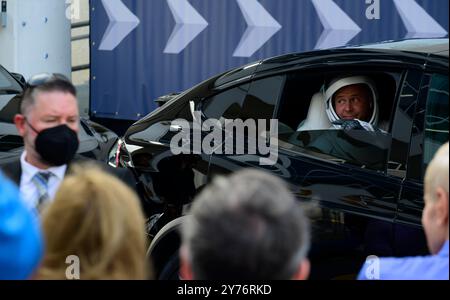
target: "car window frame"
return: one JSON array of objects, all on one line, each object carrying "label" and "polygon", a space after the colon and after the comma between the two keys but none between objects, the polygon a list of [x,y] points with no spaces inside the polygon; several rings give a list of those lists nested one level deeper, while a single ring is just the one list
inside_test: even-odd
[{"label": "car window frame", "polygon": [[[397,224],[411,226],[423,231],[421,220],[424,204],[423,194],[424,184],[424,170],[422,169],[423,163],[423,147],[425,136],[424,132],[425,126],[426,103],[428,99],[429,89],[432,77],[431,75],[436,73],[447,76],[446,69],[448,69],[448,61],[446,67],[434,68],[427,68],[422,71],[422,78],[416,106],[410,143],[407,156],[407,172],[402,185],[402,191],[398,203],[396,222]],[[421,155],[412,155],[412,149],[422,149]],[[419,138],[414,138],[414,131],[420,131]],[[419,171],[416,164],[420,165]],[[416,168],[413,170],[414,164]]]},{"label": "car window frame", "polygon": [[[436,69],[428,69],[423,72],[423,79],[421,84],[418,102],[414,118],[414,124],[415,130],[420,131],[419,138],[415,139],[411,138],[411,145],[408,154],[408,166],[412,166],[408,170],[406,177],[407,180],[420,186],[423,186],[425,170],[423,165],[424,161],[425,128],[425,120],[427,105],[431,83],[434,75],[436,74],[448,77],[449,74]],[[415,156],[411,155],[412,149],[421,149],[420,155]],[[417,166],[418,163],[421,166]],[[414,165],[415,169],[412,168]]]}]

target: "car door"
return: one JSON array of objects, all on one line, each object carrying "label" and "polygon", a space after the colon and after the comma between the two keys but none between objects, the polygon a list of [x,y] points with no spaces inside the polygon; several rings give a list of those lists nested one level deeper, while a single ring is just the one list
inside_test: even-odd
[{"label": "car door", "polygon": [[[401,170],[406,168],[406,163],[401,160],[407,155],[407,146],[391,152],[392,147],[397,147],[399,129],[394,128],[390,134],[382,134],[359,132],[344,133],[336,131],[329,133],[324,131],[296,132],[290,118],[293,109],[289,107],[286,120],[282,117],[286,91],[292,90],[287,84],[291,75],[286,73],[264,78],[265,82],[253,80],[247,98],[256,95],[266,103],[280,103],[273,111],[278,123],[278,159],[274,165],[260,165],[260,157],[256,155],[212,155],[210,167],[210,176],[226,173],[249,167],[261,169],[268,171],[286,180],[298,199],[313,206],[310,210],[313,227],[313,244],[310,255],[313,267],[312,278],[335,278],[339,276],[354,276],[368,254],[389,255],[393,253],[392,243],[394,232],[393,224],[403,176]],[[342,139],[348,144],[353,144],[355,152],[370,158],[371,164],[355,164],[356,157],[352,160],[307,149],[300,142],[327,134],[332,141]],[[407,99],[414,102],[417,96],[409,87],[419,85],[412,79],[421,80],[405,70],[396,69],[397,81],[393,92],[394,104],[397,109],[404,109],[403,104]],[[315,73],[319,78],[330,71],[319,67],[303,74],[299,77],[306,80],[301,91],[308,95],[312,94],[307,88],[317,89],[321,86],[311,80]],[[255,105],[253,117],[264,117],[256,115],[259,110]],[[272,84],[271,93],[264,89]],[[301,103],[292,108],[301,108],[305,103]],[[389,173],[391,169],[397,171],[396,175]],[[366,64],[357,71],[369,68]],[[391,124],[397,124],[392,116]],[[396,99],[402,99],[397,106]],[[342,65],[336,69],[342,70]]]},{"label": "car door", "polygon": [[[297,196],[302,202],[313,203],[318,207],[312,216],[313,242],[310,256],[313,268],[312,276],[323,278],[347,278],[355,275],[367,255],[391,256],[395,253],[394,244],[394,222],[398,199],[406,168],[406,157],[409,139],[402,143],[402,136],[408,137],[412,124],[403,122],[403,117],[415,104],[421,76],[420,71],[396,70],[399,78],[393,104],[394,109],[390,121],[390,130],[386,133],[358,132],[347,132],[323,130],[312,130],[280,137],[280,158],[289,162],[286,174],[290,174],[289,181]],[[334,146],[341,143],[348,153],[319,151],[307,141],[328,135],[328,142]]]}]

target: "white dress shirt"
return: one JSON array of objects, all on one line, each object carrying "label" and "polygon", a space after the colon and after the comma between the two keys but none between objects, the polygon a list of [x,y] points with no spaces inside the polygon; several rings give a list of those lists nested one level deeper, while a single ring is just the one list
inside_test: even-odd
[{"label": "white dress shirt", "polygon": [[36,186],[32,180],[36,173],[41,172],[48,172],[52,174],[49,179],[48,184],[48,189],[49,201],[52,201],[55,195],[58,188],[64,177],[68,165],[64,165],[57,167],[52,167],[46,170],[42,170],[28,163],[25,159],[26,151],[24,151],[21,156],[20,160],[22,171],[20,182],[20,191],[22,198],[27,206],[32,210],[34,210],[38,204],[39,192]]}]

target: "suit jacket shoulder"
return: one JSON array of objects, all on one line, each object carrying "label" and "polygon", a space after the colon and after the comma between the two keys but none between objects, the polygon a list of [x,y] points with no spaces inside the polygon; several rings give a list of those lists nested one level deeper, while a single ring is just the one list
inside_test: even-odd
[{"label": "suit jacket shoulder", "polygon": [[0,165],[0,170],[11,180],[17,185],[19,186],[20,184],[21,175],[22,171],[21,167],[20,158],[18,158],[14,160],[1,166]]}]

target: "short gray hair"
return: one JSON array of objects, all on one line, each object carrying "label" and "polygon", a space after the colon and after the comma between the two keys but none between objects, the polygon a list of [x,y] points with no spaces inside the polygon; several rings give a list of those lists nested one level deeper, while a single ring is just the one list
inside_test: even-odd
[{"label": "short gray hair", "polygon": [[251,280],[269,280],[292,279],[308,252],[310,241],[309,223],[300,205],[294,198],[292,194],[281,180],[265,172],[253,170],[243,170],[227,178],[221,177],[216,178],[197,198],[194,202],[191,212],[182,228],[182,239],[195,279],[224,280],[230,279]]},{"label": "short gray hair", "polygon": [[28,86],[23,93],[20,108],[20,114],[26,115],[31,107],[34,106],[36,97],[38,93],[45,92],[50,92],[57,91],[61,92],[68,93],[76,97],[77,93],[76,94],[76,89],[72,83],[67,79],[59,78],[55,78],[36,87],[32,87]]}]

